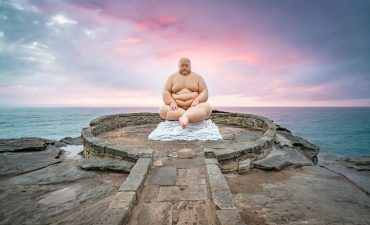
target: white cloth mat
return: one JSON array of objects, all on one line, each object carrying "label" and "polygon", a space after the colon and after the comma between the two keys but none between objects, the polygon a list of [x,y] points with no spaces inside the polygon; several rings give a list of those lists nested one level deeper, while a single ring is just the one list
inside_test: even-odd
[{"label": "white cloth mat", "polygon": [[196,122],[192,123],[188,123],[186,128],[184,130],[178,121],[171,121],[167,120],[158,124],[157,128],[150,133],[148,137],[149,140],[173,141],[176,140],[217,140],[222,139],[222,137],[217,126],[211,119],[209,119]]}]

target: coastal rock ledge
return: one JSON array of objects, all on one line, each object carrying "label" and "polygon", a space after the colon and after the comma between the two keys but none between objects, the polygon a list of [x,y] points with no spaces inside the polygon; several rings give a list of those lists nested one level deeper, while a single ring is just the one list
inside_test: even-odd
[{"label": "coastal rock ledge", "polygon": [[[318,161],[317,154],[321,151],[319,147],[300,137],[295,136],[287,129],[275,124],[269,119],[259,115],[236,113],[213,110],[212,114],[210,119],[220,127],[221,133],[223,140],[211,141],[193,142],[202,146],[206,157],[210,157],[214,156],[221,164],[221,168],[224,172],[237,171],[245,171],[245,168],[239,168],[241,162],[245,164],[246,159],[250,160],[250,164],[247,168],[256,168],[270,170],[279,170],[287,166],[292,166],[299,167],[309,165],[316,165]],[[140,157],[144,155],[150,156],[156,147],[155,144],[161,141],[148,141],[146,136],[141,134],[147,134],[154,129],[156,125],[164,120],[159,117],[158,113],[127,113],[125,114],[107,115],[99,117],[91,122],[89,127],[83,129],[81,134],[84,144],[84,153],[85,157],[94,156],[104,156],[123,159],[134,162]],[[131,136],[119,135],[123,133],[128,134],[130,130],[134,130],[136,134]]]},{"label": "coastal rock ledge", "polygon": [[158,113],[132,113],[101,116],[91,121],[90,126],[82,129],[80,137],[67,137],[58,141],[33,137],[27,137],[16,139],[0,139],[0,187],[1,201],[7,207],[0,207],[0,225],[15,224],[126,224],[133,225],[166,224],[217,224],[221,225],[236,224],[260,225],[273,224],[285,225],[312,224],[318,225],[335,224],[370,224],[370,189],[369,157],[353,158],[339,158],[329,154],[303,138],[295,136],[286,128],[280,126],[269,119],[258,115],[218,111],[214,110],[210,118],[219,128],[223,140],[201,141],[159,141],[149,140],[148,136],[162,120]]},{"label": "coastal rock ledge", "polygon": [[59,157],[61,153],[61,149],[58,147],[62,147],[66,146],[64,143],[54,140],[47,139],[35,137],[23,137],[16,139],[0,139],[0,177],[3,176],[15,175],[29,172],[33,171],[61,162],[61,160]]}]

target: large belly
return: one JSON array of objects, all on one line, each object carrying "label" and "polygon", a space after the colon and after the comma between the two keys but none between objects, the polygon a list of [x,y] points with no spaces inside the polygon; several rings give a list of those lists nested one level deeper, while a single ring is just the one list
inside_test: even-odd
[{"label": "large belly", "polygon": [[199,93],[197,92],[193,92],[190,90],[185,88],[181,90],[176,93],[172,93],[172,96],[173,98],[176,102],[178,106],[184,109],[186,109],[190,107],[196,97],[198,97]]}]

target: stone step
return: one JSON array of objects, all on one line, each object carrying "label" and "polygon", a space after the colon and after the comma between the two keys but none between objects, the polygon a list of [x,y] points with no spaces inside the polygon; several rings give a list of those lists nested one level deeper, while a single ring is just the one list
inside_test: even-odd
[{"label": "stone step", "polygon": [[208,192],[206,176],[206,171],[203,157],[198,157],[193,159],[172,159],[168,161],[163,165],[159,163],[156,165],[162,165],[152,167],[145,182],[139,199],[132,212],[127,224],[134,225],[138,225],[143,224],[148,225],[153,224],[217,224],[216,219],[216,215],[212,201]]}]

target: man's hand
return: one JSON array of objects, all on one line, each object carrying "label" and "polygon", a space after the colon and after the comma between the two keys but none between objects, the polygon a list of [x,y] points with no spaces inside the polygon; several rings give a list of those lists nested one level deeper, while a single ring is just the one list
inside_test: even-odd
[{"label": "man's hand", "polygon": [[172,101],[170,105],[171,110],[175,111],[176,109],[177,111],[178,106],[176,102],[174,101]]},{"label": "man's hand", "polygon": [[199,104],[199,99],[197,98],[196,97],[191,105],[191,107],[194,107]]}]

